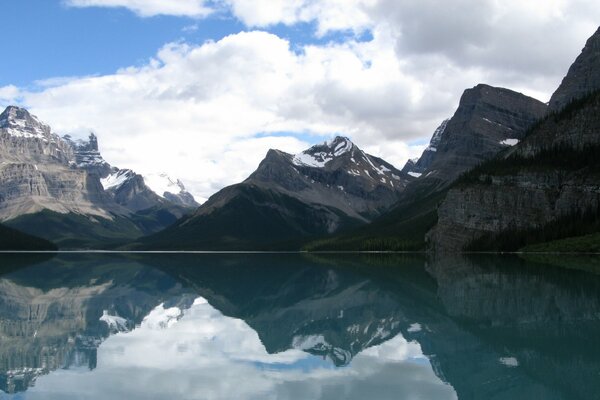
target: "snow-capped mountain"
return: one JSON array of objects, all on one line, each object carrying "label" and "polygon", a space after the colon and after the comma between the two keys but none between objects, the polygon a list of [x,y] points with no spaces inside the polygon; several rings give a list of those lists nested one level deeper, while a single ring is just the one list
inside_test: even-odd
[{"label": "snow-capped mountain", "polygon": [[199,206],[192,195],[186,189],[181,180],[172,178],[167,173],[162,173],[158,174],[147,174],[142,176],[145,184],[159,196],[179,205],[187,207],[195,207]]},{"label": "snow-capped mountain", "polygon": [[[0,221],[19,230],[51,240],[65,241],[71,244],[92,242],[113,241],[118,237],[133,238],[157,231],[172,223],[196,205],[191,195],[181,188],[171,196],[164,193],[156,194],[144,182],[143,177],[128,170],[123,171],[111,166],[103,158],[99,150],[97,136],[92,133],[87,140],[75,140],[68,136],[61,137],[53,132],[49,126],[23,108],[9,106],[0,116]],[[76,234],[66,226],[77,226],[78,230]]]},{"label": "snow-capped mountain", "polygon": [[0,221],[7,221],[26,214],[31,214],[46,210],[64,214],[71,213],[101,217],[110,219],[112,213],[118,213],[123,210],[110,203],[109,199],[104,193],[97,177],[90,176],[84,169],[77,168],[75,153],[70,143],[53,133],[50,127],[22,108],[10,106],[0,115],[0,202]]},{"label": "snow-capped mountain", "polygon": [[[148,239],[166,246],[160,237],[170,240],[168,247],[175,246],[201,248],[221,248],[232,246],[239,248],[251,248],[277,242],[291,241],[333,233],[345,228],[366,223],[380,215],[393,205],[404,188],[413,178],[381,159],[367,154],[346,137],[337,137],[332,140],[312,147],[298,154],[290,154],[277,150],[270,150],[255,172],[242,183],[225,188],[214,195],[192,215],[183,219],[163,233]],[[176,243],[171,239],[180,235],[182,239]]]}]

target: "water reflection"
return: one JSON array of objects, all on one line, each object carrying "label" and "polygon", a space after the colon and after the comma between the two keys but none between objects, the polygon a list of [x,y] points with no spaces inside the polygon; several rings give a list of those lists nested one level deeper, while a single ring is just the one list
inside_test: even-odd
[{"label": "water reflection", "polygon": [[0,281],[0,388],[8,398],[75,398],[338,399],[342,398],[507,399],[595,399],[600,391],[600,276],[587,272],[563,269],[507,257],[426,259],[414,256],[347,257],[342,256],[310,257],[299,255],[167,255],[163,256],[65,255],[49,260],[33,260],[29,267],[3,257]]}]

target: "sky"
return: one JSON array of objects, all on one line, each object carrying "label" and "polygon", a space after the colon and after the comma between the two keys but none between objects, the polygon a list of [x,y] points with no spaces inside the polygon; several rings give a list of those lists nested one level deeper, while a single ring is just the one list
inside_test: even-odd
[{"label": "sky", "polygon": [[593,0],[107,0],[0,0],[3,12],[0,27],[3,55],[0,65],[0,106],[22,105],[53,127],[54,132],[85,138],[91,130],[99,136],[100,151],[109,163],[144,174],[165,172],[180,179],[201,202],[226,185],[244,180],[255,169],[270,147],[294,153],[336,135],[346,135],[366,151],[401,168],[408,158],[419,156],[436,127],[454,113],[463,91],[480,83],[508,87],[546,102],[600,21],[600,6]]}]

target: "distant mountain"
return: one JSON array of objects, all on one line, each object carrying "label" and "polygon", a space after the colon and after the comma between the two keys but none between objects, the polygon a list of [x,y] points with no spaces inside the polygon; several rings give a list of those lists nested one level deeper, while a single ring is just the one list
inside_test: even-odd
[{"label": "distant mountain", "polygon": [[420,177],[424,172],[428,170],[435,157],[440,142],[450,120],[448,119],[443,121],[441,125],[436,129],[431,139],[428,147],[423,152],[420,158],[408,160],[403,169],[403,171],[414,177]]},{"label": "distant mountain", "polygon": [[393,208],[370,224],[339,236],[310,244],[309,249],[351,249],[378,250],[382,249],[409,250],[423,249],[425,245],[425,233],[436,223],[437,217],[436,209],[451,184],[464,173],[509,148],[523,138],[528,128],[546,114],[547,106],[537,100],[510,90],[481,84],[463,92],[458,108],[452,118],[443,122],[435,132],[428,147],[418,161],[409,162],[402,170],[417,178],[408,184]]},{"label": "distant mountain", "polygon": [[316,145],[301,153],[294,155],[276,150],[270,150],[255,172],[242,183],[228,187],[215,194],[193,214],[179,221],[169,229],[144,239],[141,246],[147,248],[221,249],[225,248],[246,249],[290,247],[296,249],[300,241],[333,233],[346,228],[367,223],[383,213],[397,201],[399,195],[413,178],[383,160],[365,153],[347,138],[337,137],[331,141]]},{"label": "distant mountain", "polygon": [[429,236],[432,248],[440,251],[481,250],[517,250],[525,245],[600,231],[600,109],[600,28],[589,40],[551,100],[551,113],[532,128],[518,145],[502,154],[499,158],[482,165],[464,177],[451,189],[438,210],[439,222]]},{"label": "distant mountain", "polygon": [[42,237],[71,248],[86,247],[100,247],[118,240],[131,240],[146,234],[156,232],[171,224],[196,206],[192,196],[181,186],[178,192],[167,198],[164,193],[156,194],[145,183],[141,177],[133,173],[131,182],[122,182],[118,190],[106,190],[101,183],[112,174],[118,173],[118,169],[111,166],[103,159],[99,151],[97,137],[91,133],[88,141],[74,140],[69,136],[61,137],[53,133],[50,127],[21,107],[8,106],[0,118],[0,222],[27,233]]}]

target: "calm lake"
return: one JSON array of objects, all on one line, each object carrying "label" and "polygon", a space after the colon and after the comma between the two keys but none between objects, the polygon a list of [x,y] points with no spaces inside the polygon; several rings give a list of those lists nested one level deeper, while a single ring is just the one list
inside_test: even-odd
[{"label": "calm lake", "polygon": [[61,254],[54,256],[0,254],[0,399],[440,399],[600,399],[600,274],[600,258],[548,256],[525,260],[516,256],[458,257],[435,258],[418,255],[207,254]]}]

